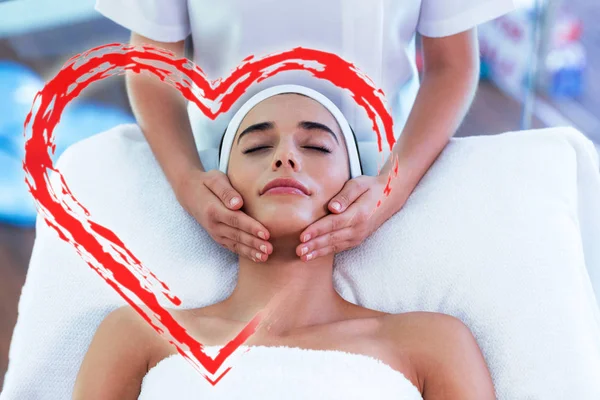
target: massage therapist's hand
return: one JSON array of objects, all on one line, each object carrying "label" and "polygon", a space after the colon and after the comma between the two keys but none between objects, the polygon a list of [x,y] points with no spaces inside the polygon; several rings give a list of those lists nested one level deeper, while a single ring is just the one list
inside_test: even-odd
[{"label": "massage therapist's hand", "polygon": [[[296,253],[302,260],[307,261],[329,254],[334,254],[350,249],[359,245],[384,222],[394,213],[388,211],[389,207],[382,206],[391,199],[384,199],[384,190],[387,184],[387,176],[369,176],[363,175],[348,181],[339,193],[330,200],[327,208],[333,213],[327,215],[307,227],[300,235],[301,244],[296,248]],[[381,200],[383,204],[376,209],[377,203]]]},{"label": "massage therapist's hand", "polygon": [[223,172],[216,170],[203,171],[199,169],[190,172],[181,181],[176,191],[179,202],[202,226],[216,242],[237,254],[251,259],[257,262],[266,261],[273,248],[269,241],[269,232],[263,225],[240,210],[243,204],[242,196],[231,186],[229,179]]}]

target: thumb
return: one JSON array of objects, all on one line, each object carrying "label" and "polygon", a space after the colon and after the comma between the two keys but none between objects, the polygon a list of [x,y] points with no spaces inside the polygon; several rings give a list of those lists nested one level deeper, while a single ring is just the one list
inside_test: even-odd
[{"label": "thumb", "polygon": [[225,174],[218,179],[211,180],[209,184],[207,181],[207,186],[223,203],[226,207],[230,209],[235,210],[239,209],[243,205],[243,201],[242,197],[231,185],[229,180]]},{"label": "thumb", "polygon": [[227,207],[233,210],[239,209],[242,205],[243,201],[240,195],[234,190],[233,189],[232,193],[227,195],[225,200],[224,201]]},{"label": "thumb", "polygon": [[367,190],[366,186],[363,182],[356,178],[347,182],[342,189],[337,195],[333,197],[329,203],[329,209],[333,212],[339,213],[343,211],[349,207],[353,202],[355,202],[359,196]]},{"label": "thumb", "polygon": [[230,186],[227,190],[227,187],[222,193],[222,200],[226,207],[230,209],[235,210],[240,209],[243,204],[243,200],[241,195],[234,189]]}]

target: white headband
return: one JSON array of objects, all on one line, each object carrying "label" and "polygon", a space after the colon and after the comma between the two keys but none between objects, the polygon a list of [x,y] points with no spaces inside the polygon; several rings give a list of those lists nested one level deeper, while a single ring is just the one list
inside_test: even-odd
[{"label": "white headband", "polygon": [[351,178],[355,178],[362,175],[362,170],[357,145],[349,124],[337,106],[330,100],[320,93],[314,90],[303,86],[295,85],[277,85],[264,90],[251,97],[237,112],[233,117],[229,123],[223,138],[219,164],[219,170],[226,174],[231,150],[236,133],[243,119],[250,110],[259,103],[266,99],[276,95],[287,93],[293,93],[305,95],[317,101],[325,107],[333,115],[340,127],[343,134],[348,152],[349,163]]}]

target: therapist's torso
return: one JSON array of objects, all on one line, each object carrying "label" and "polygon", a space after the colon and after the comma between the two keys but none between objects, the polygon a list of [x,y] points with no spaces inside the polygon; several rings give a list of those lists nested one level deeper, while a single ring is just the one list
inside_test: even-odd
[{"label": "therapist's torso", "polygon": [[[107,17],[137,33],[160,42],[173,42],[182,40],[191,34],[194,52],[192,60],[203,69],[210,81],[228,76],[250,54],[257,58],[300,46],[335,53],[353,64],[373,81],[376,87],[383,90],[393,117],[395,136],[399,136],[415,100],[419,85],[415,61],[415,32],[432,37],[449,36],[466,30],[510,11],[515,7],[512,0],[246,0],[96,0],[96,9]],[[268,86],[286,83],[301,84],[320,91],[338,105],[355,131],[359,142],[375,141],[376,137],[365,111],[355,105],[350,94],[334,87],[331,83],[315,78],[307,71],[286,71],[253,85],[229,112],[222,114],[213,121],[204,116],[194,103],[189,106],[190,118],[199,150],[218,147],[222,135],[230,118],[245,99]]]},{"label": "therapist's torso", "polygon": [[[397,136],[413,104],[418,88],[418,77],[415,65],[414,37],[422,1],[350,0],[255,1],[233,0],[188,0],[187,5],[193,44],[193,59],[212,81],[227,76],[248,56],[260,57],[300,46],[335,53],[356,66],[383,90],[394,117],[395,132]],[[373,141],[376,137],[366,113],[355,105],[349,93],[344,93],[329,83],[315,78],[307,71],[285,71],[251,87],[246,97],[268,86],[287,83],[300,84],[311,87],[324,93],[341,108],[356,133],[358,141]],[[210,122],[194,104],[190,104],[189,111],[199,150],[218,147],[220,138],[236,108]]]}]

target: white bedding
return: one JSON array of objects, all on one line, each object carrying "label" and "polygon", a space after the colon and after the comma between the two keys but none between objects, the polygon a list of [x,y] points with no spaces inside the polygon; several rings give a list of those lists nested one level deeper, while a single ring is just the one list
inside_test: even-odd
[{"label": "white bedding", "polygon": [[[358,248],[336,256],[335,286],[345,298],[365,306],[389,312],[424,310],[444,312],[462,319],[474,333],[488,362],[499,399],[594,400],[600,399],[600,318],[593,288],[600,294],[600,181],[597,155],[590,141],[570,128],[515,132],[496,136],[453,139],[401,210]],[[137,125],[122,125],[74,145],[64,153],[58,165],[74,195],[86,206],[94,220],[117,233],[131,251],[183,300],[183,307],[196,307],[220,301],[230,293],[236,280],[236,257],[214,243],[200,226],[179,206]],[[108,312],[125,303],[76,253],[39,219],[35,246],[19,306],[19,317],[11,345],[9,368],[0,400],[69,399],[76,374],[96,327]],[[207,167],[214,152],[202,154]]]}]

